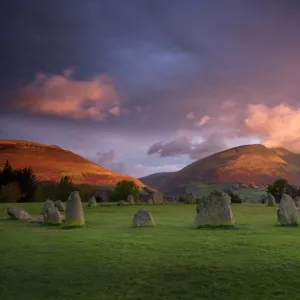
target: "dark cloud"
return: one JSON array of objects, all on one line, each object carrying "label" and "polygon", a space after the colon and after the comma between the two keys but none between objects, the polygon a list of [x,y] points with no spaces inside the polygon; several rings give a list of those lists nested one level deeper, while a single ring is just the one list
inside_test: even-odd
[{"label": "dark cloud", "polygon": [[114,158],[115,158],[115,154],[114,150],[109,150],[111,151],[103,152],[99,152],[96,154],[98,158],[97,159],[97,163],[101,164],[100,165],[113,162]]}]

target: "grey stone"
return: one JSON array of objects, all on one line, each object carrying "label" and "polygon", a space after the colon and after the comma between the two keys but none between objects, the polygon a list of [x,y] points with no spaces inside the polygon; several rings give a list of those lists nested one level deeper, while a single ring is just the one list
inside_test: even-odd
[{"label": "grey stone", "polygon": [[129,194],[131,195],[128,195],[127,200],[128,203],[132,205],[136,204],[135,203],[135,201],[133,195]]},{"label": "grey stone", "polygon": [[155,226],[155,222],[150,212],[148,212],[146,208],[141,208],[134,216],[132,223],[133,226],[136,227],[144,227]]},{"label": "grey stone", "polygon": [[9,207],[7,210],[8,216],[9,214],[10,219],[15,220],[23,220],[27,221],[31,219],[31,215],[26,211],[22,208],[18,207]]},{"label": "grey stone", "polygon": [[300,197],[298,196],[293,199],[296,207],[299,212],[300,208]]},{"label": "grey stone", "polygon": [[152,194],[153,204],[162,204],[163,202],[163,197],[162,193],[158,192],[160,191],[156,191]]},{"label": "grey stone", "polygon": [[59,200],[58,200],[54,202],[54,206],[58,208],[58,210],[62,212],[65,211],[65,206],[63,202]]},{"label": "grey stone", "polygon": [[130,204],[126,201],[122,200],[118,201],[118,204],[116,205],[122,206],[126,206]]},{"label": "grey stone", "polygon": [[98,205],[96,200],[94,196],[92,196],[89,200],[87,206],[93,208],[97,207],[97,205]]},{"label": "grey stone", "polygon": [[267,206],[275,206],[276,203],[275,200],[274,196],[270,194],[268,194],[267,199]]},{"label": "grey stone", "polygon": [[203,197],[197,200],[197,214],[195,218],[194,223],[196,227],[207,226],[227,226],[234,225],[235,223],[231,208],[231,198],[227,194],[222,191],[218,190],[213,190],[207,197]]},{"label": "grey stone", "polygon": [[73,191],[70,195],[67,202],[66,207],[65,221],[66,225],[73,226],[81,226],[85,225],[85,219],[81,200],[80,195],[78,191]]},{"label": "grey stone", "polygon": [[54,208],[55,206],[53,201],[49,199],[48,199],[44,202],[43,207],[43,213],[45,213],[48,208]]},{"label": "grey stone", "polygon": [[44,214],[44,223],[49,224],[61,224],[62,222],[62,217],[57,207],[52,207],[54,208],[49,207],[51,208],[47,208]]},{"label": "grey stone", "polygon": [[283,194],[283,195],[280,202],[278,211],[277,212],[277,221],[282,225],[295,225],[299,224],[297,209],[295,204],[293,200],[289,195],[285,194]]}]

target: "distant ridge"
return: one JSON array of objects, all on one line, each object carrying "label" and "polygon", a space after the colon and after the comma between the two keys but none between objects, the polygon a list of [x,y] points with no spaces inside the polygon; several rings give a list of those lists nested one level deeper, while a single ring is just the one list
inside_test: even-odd
[{"label": "distant ridge", "polygon": [[70,176],[75,184],[82,184],[102,186],[114,186],[119,180],[133,180],[139,187],[143,187],[145,184],[133,177],[114,172],[88,160],[70,151],[61,148],[55,145],[48,145],[40,143],[22,140],[0,140],[0,167],[2,168],[6,160],[10,162],[14,168],[22,168],[26,166],[31,166],[40,181],[49,181],[58,182],[62,176]]}]

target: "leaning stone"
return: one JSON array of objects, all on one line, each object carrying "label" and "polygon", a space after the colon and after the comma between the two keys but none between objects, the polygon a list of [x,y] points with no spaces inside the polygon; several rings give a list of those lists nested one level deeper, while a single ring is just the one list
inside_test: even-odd
[{"label": "leaning stone", "polygon": [[297,210],[296,206],[293,200],[289,195],[285,194],[283,194],[283,195],[280,202],[278,211],[277,212],[277,221],[282,225],[297,225],[299,224]]},{"label": "leaning stone", "polygon": [[275,200],[274,196],[270,194],[268,194],[267,199],[267,206],[275,206],[276,203]]},{"label": "leaning stone", "polygon": [[10,219],[15,220],[23,220],[27,221],[31,219],[31,215],[26,211],[22,208],[16,207],[9,207],[7,210],[8,216],[9,214]]},{"label": "leaning stone", "polygon": [[97,202],[94,196],[92,196],[89,200],[87,206],[92,208],[97,207]]},{"label": "leaning stone", "polygon": [[126,201],[122,200],[120,201],[119,201],[117,205],[122,206],[126,206],[130,204]]},{"label": "leaning stone", "polygon": [[136,227],[144,227],[155,226],[155,222],[151,214],[147,210],[146,208],[141,208],[134,216],[132,223],[133,226]]},{"label": "leaning stone", "polygon": [[44,214],[44,223],[49,224],[61,224],[62,222],[62,217],[57,207],[53,207],[55,208],[47,208],[46,212]]},{"label": "leaning stone", "polygon": [[197,200],[198,204],[196,210],[197,210],[197,214],[195,218],[194,223],[196,227],[209,226],[231,226],[235,224],[234,219],[231,208],[231,198],[227,194],[219,190],[215,190],[206,197],[201,198]]},{"label": "leaning stone", "polygon": [[65,220],[65,224],[71,226],[81,226],[85,225],[85,220],[82,205],[81,199],[78,191],[73,191],[70,195],[67,202],[66,207]]},{"label": "leaning stone", "polygon": [[129,194],[131,195],[128,195],[127,200],[128,203],[132,205],[136,204],[135,203],[135,201],[133,195]]},{"label": "leaning stone", "polygon": [[43,213],[45,213],[48,208],[54,208],[55,206],[53,201],[49,199],[48,199],[44,202],[43,207]]},{"label": "leaning stone", "polygon": [[63,202],[59,200],[58,200],[54,202],[54,206],[58,208],[58,210],[62,212],[65,211],[65,206]]}]

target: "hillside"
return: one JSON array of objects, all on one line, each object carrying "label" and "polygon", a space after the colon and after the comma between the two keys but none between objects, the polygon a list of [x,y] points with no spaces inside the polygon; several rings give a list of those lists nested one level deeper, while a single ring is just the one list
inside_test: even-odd
[{"label": "hillside", "polygon": [[41,144],[34,142],[15,140],[0,140],[0,168],[2,168],[6,160],[8,160],[14,168],[22,168],[26,166],[31,166],[33,169],[39,181],[53,181],[58,182],[62,176],[70,176],[75,184],[85,184],[99,186],[114,186],[119,180],[134,180],[139,187],[145,186],[142,182],[135,178],[114,172],[92,162],[70,151],[65,150],[57,146]]},{"label": "hillside", "polygon": [[270,183],[279,178],[285,178],[295,184],[300,184],[300,154],[293,153],[283,148],[268,148],[260,144],[255,144],[236,147],[220,152],[214,154],[194,162],[181,170],[176,172],[165,173],[164,181],[161,178],[161,173],[157,174],[153,174],[140,179],[141,181],[161,190],[165,192],[172,191],[188,185],[193,182],[200,182],[208,184],[241,182],[266,183]]}]

